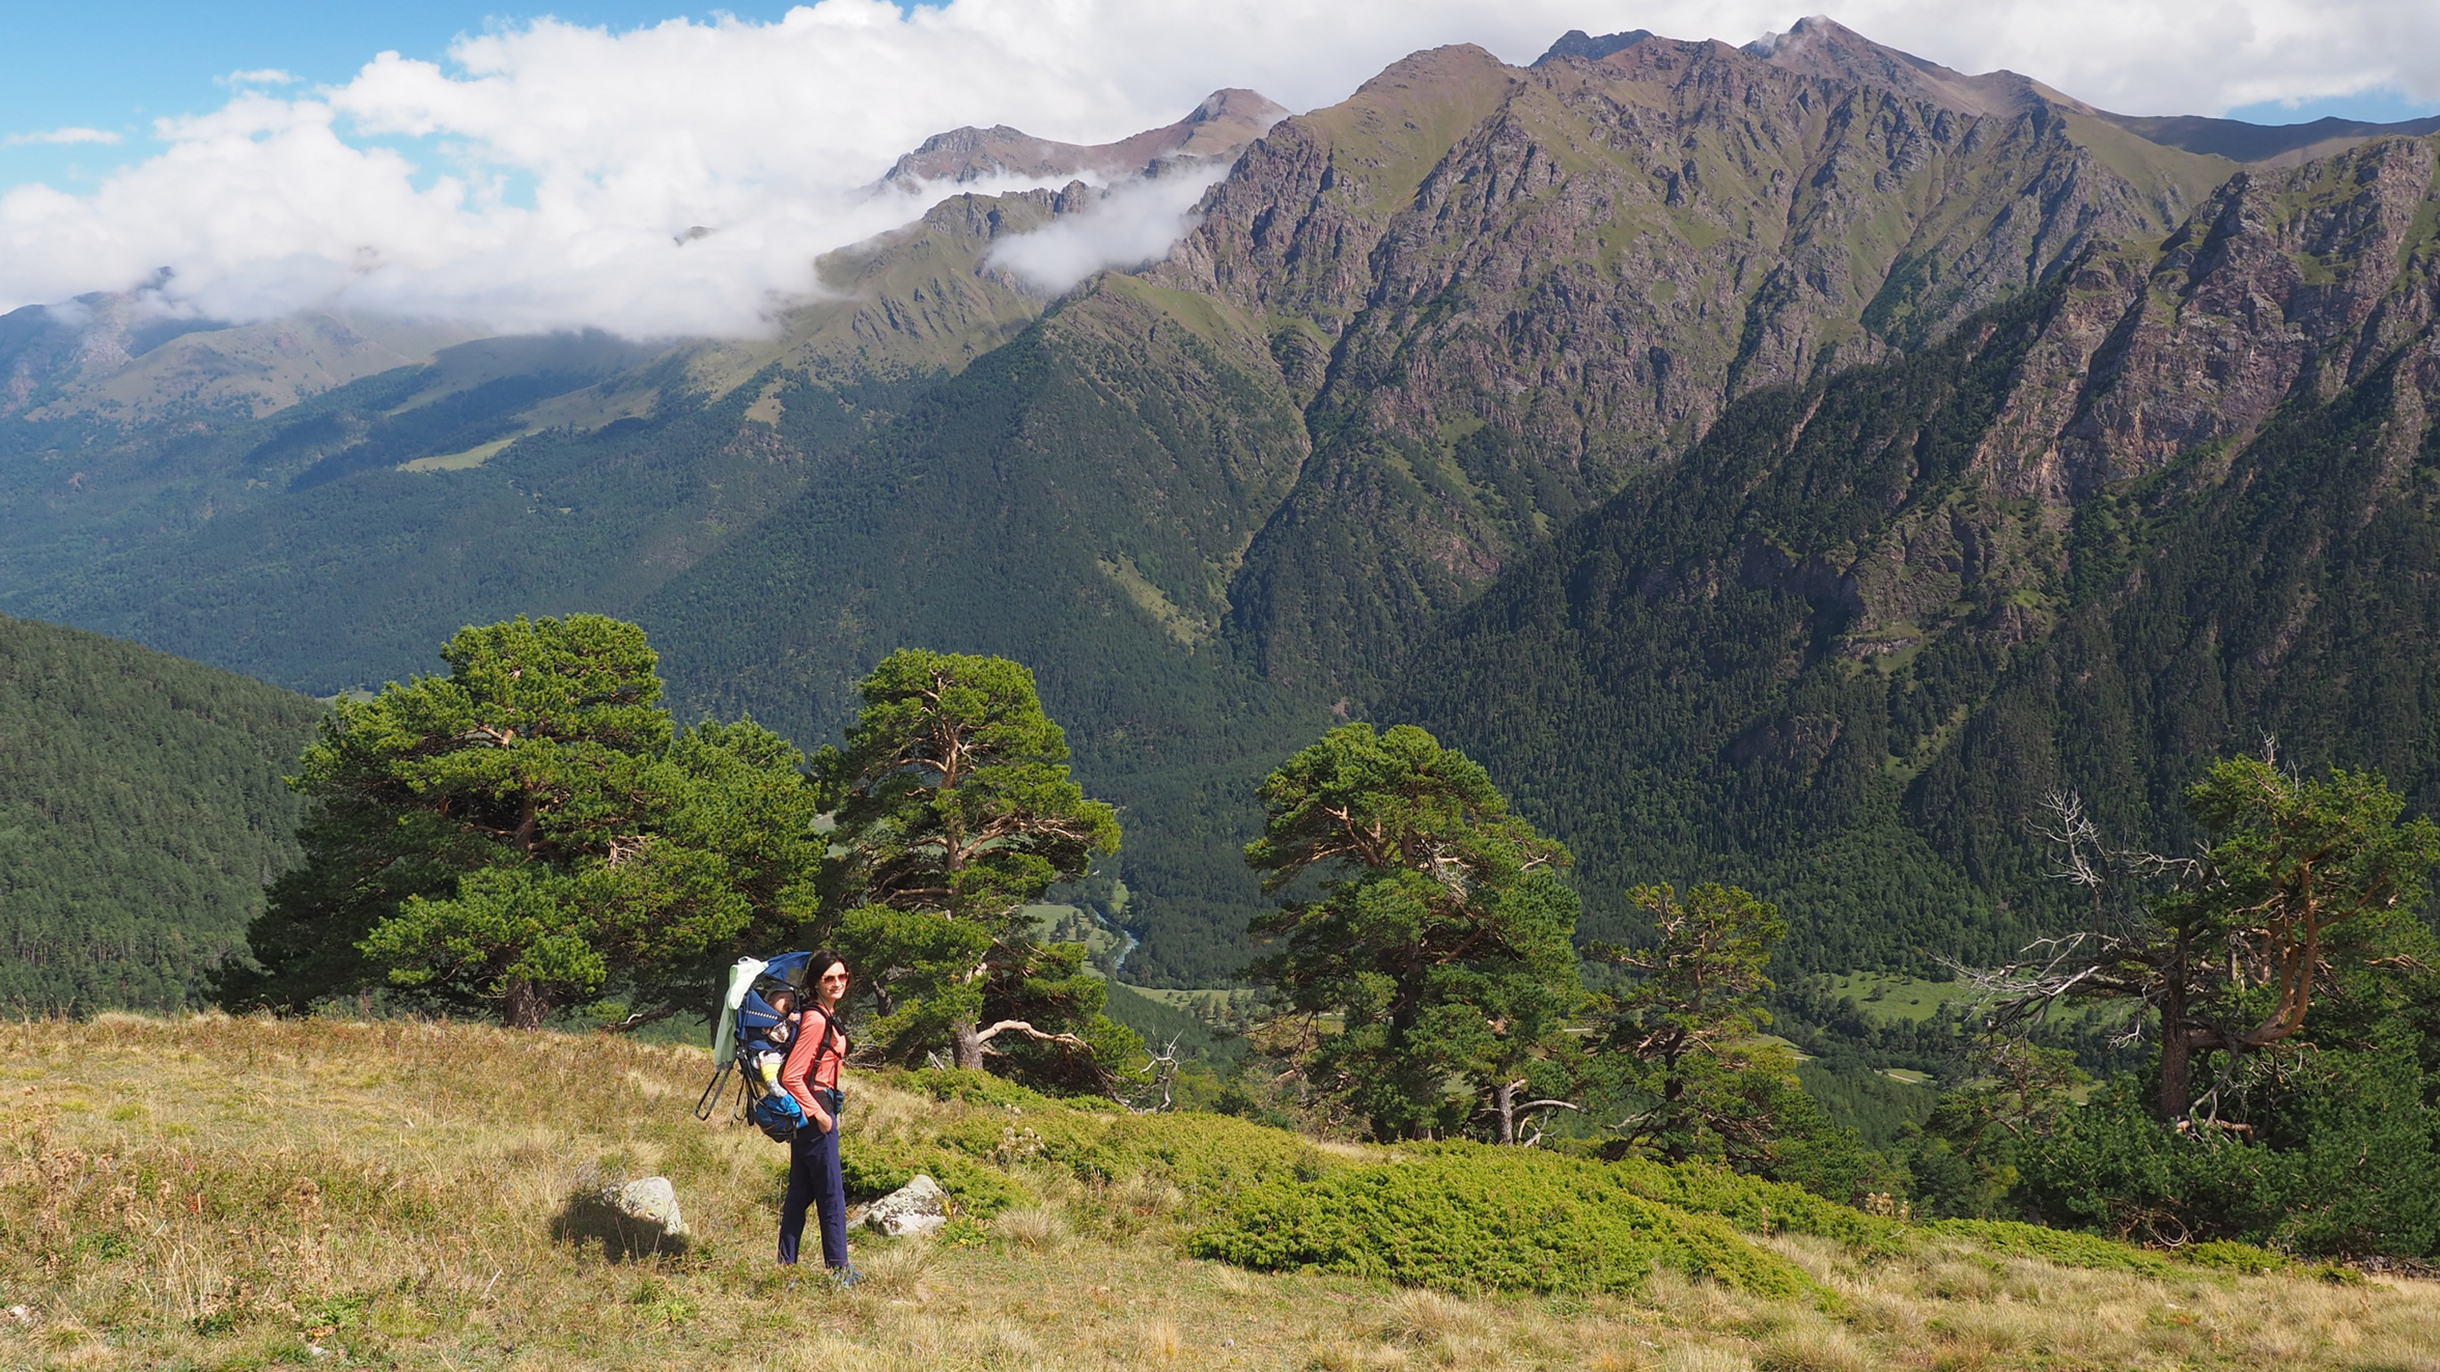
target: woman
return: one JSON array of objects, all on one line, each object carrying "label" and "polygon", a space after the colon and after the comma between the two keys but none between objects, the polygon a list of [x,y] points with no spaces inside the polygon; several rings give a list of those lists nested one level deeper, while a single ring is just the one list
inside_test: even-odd
[{"label": "woman", "polygon": [[846,1244],[845,1207],[838,1134],[843,1101],[838,1073],[850,1045],[840,1018],[850,978],[844,958],[824,950],[810,960],[812,998],[801,1014],[794,1040],[780,1074],[780,1083],[796,1100],[809,1120],[792,1138],[789,1178],[780,1218],[778,1249],[781,1264],[795,1265],[809,1202],[817,1209],[824,1262],[848,1285],[855,1281]]}]

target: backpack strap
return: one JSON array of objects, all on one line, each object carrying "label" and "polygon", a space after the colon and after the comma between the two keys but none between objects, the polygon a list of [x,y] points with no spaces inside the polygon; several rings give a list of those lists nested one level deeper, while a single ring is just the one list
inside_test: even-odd
[{"label": "backpack strap", "polygon": [[[800,1012],[798,1036],[790,1051],[791,1058],[810,1041],[813,1058],[806,1071],[806,1079],[809,1086],[820,1071],[825,1051],[833,1053],[842,1066],[848,1051],[848,1038],[844,1030],[838,1027],[832,1014],[822,1010],[817,1002]],[[818,1036],[808,1034],[809,1022],[818,1014],[823,1028]],[[834,1034],[838,1045],[832,1046]]]},{"label": "backpack strap", "polygon": [[[848,1036],[845,1031],[837,1026],[835,1014],[822,1009],[818,1003],[807,1008],[806,1014],[820,1014],[823,1026],[822,1033],[816,1044],[814,1061],[808,1077],[818,1072],[822,1064],[822,1053],[827,1050],[832,1051],[841,1067],[849,1050]],[[800,1015],[800,1026],[804,1019]]]}]

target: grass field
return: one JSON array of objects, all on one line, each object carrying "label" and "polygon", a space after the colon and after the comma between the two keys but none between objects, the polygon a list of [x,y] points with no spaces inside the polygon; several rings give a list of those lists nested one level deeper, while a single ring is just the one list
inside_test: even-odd
[{"label": "grass field", "polygon": [[1941,982],[1881,973],[1862,972],[1837,975],[1830,979],[1833,996],[1854,996],[1863,1015],[1869,1020],[1885,1023],[1902,1021],[1919,1022],[1931,1019],[1943,1005],[1956,1004],[1961,1010],[1975,997],[1972,988],[1963,981]]},{"label": "grass field", "polygon": [[1232,1027],[1242,1024],[1259,1001],[1259,992],[1245,988],[1215,988],[1181,989],[1138,987],[1141,994],[1160,1001],[1209,1024]]},{"label": "grass field", "polygon": [[[1812,1295],[1763,1300],[1662,1269],[1633,1294],[1576,1297],[1410,1290],[1341,1275],[1262,1275],[1184,1256],[1186,1237],[1212,1204],[1143,1151],[1140,1170],[1063,1165],[1028,1139],[1120,1134],[1312,1153],[1342,1165],[1388,1155],[1347,1145],[1309,1145],[1232,1121],[1160,1120],[944,1099],[859,1076],[850,1083],[849,1131],[874,1146],[921,1149],[951,1138],[1005,1140],[979,1158],[1013,1205],[932,1240],[857,1239],[864,1283],[846,1290],[781,1271],[768,1258],[781,1154],[757,1133],[689,1117],[706,1065],[701,1050],[462,1025],[108,1018],[0,1025],[0,1366],[35,1368],[332,1368],[1212,1369],[1597,1368],[1689,1372],[2021,1368],[2440,1368],[2440,1288],[2426,1283],[2219,1274],[2126,1251],[2142,1272],[2067,1267],[1937,1232],[1876,1255],[1784,1234],[1757,1240],[1810,1275]],[[566,1223],[570,1200],[607,1177],[671,1176],[696,1237],[686,1252],[627,1258]]]}]

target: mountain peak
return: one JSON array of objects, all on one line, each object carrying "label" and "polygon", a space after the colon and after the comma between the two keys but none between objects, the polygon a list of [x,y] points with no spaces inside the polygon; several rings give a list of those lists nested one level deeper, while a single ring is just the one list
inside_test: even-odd
[{"label": "mountain peak", "polygon": [[1561,36],[1533,65],[1538,68],[1564,58],[1575,58],[1588,61],[1599,61],[1615,53],[1640,44],[1655,37],[1649,30],[1639,29],[1596,37],[1587,34],[1584,30],[1575,29]]},{"label": "mountain peak", "polygon": [[1742,52],[1801,75],[1886,87],[1946,109],[1970,115],[2013,114],[2045,102],[2083,109],[2082,105],[2007,70],[1971,76],[1873,41],[1826,16],[1800,18],[1786,33],[1769,33],[1742,48]]},{"label": "mountain peak", "polygon": [[1114,180],[1143,174],[1162,161],[1179,158],[1206,159],[1232,154],[1261,136],[1290,112],[1252,89],[1226,88],[1214,92],[1176,122],[1107,144],[1081,145],[1039,138],[1004,124],[986,130],[970,126],[932,135],[893,165],[879,183],[912,192],[933,182],[969,183],[999,177],[1055,179],[1081,176]]}]

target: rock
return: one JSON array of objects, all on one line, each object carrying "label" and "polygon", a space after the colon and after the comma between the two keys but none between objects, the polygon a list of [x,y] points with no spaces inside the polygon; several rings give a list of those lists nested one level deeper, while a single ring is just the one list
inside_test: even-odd
[{"label": "rock", "polygon": [[666,1177],[652,1176],[603,1190],[603,1201],[629,1218],[659,1225],[663,1236],[683,1239],[688,1233],[672,1184]]},{"label": "rock", "polygon": [[919,1174],[905,1186],[873,1203],[865,1213],[864,1222],[868,1228],[889,1236],[930,1235],[944,1227],[947,1219],[947,1196],[931,1177]]}]

